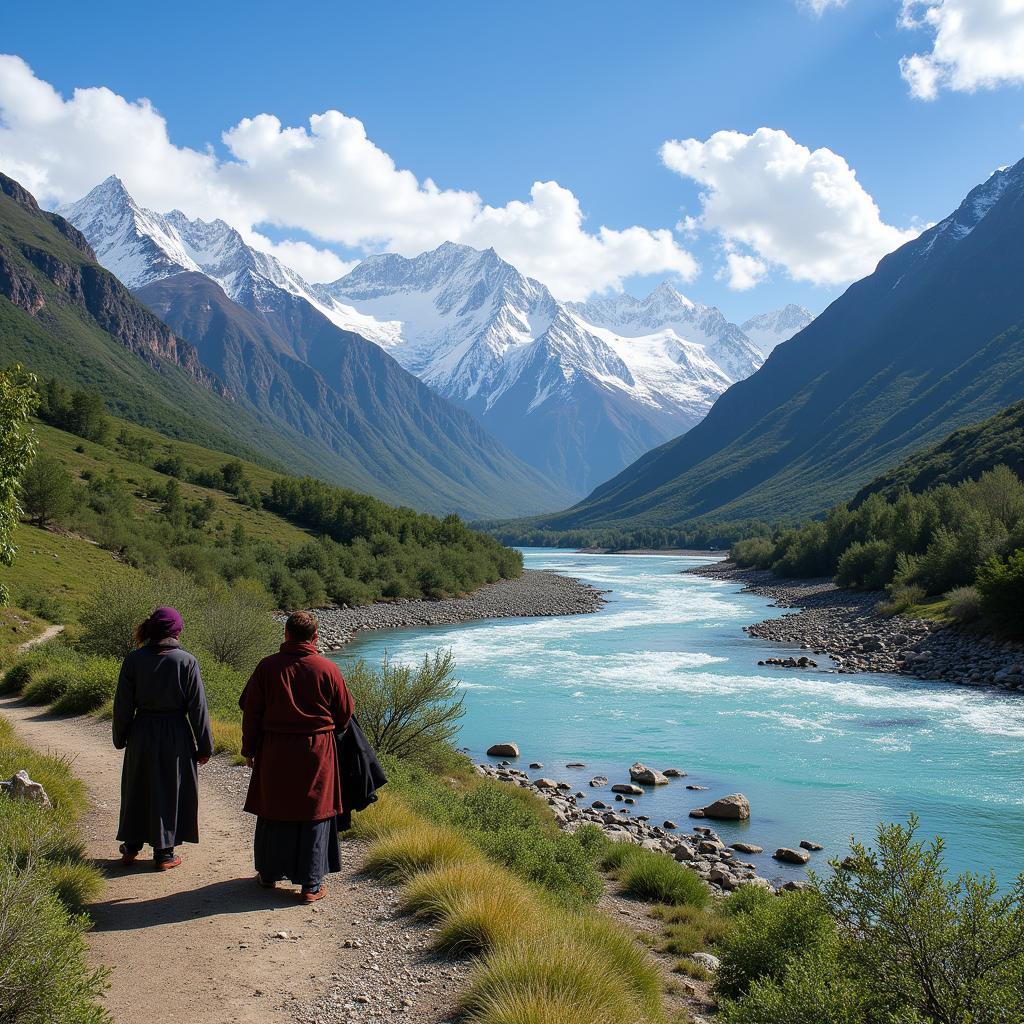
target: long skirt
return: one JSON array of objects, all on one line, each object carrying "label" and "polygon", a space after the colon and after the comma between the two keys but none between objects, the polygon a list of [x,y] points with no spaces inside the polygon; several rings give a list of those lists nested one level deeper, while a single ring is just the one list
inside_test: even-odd
[{"label": "long skirt", "polygon": [[322,883],[325,874],[339,871],[341,867],[339,836],[336,816],[317,822],[278,821],[258,816],[254,842],[255,868],[265,882],[287,880],[306,889],[315,889]]},{"label": "long skirt", "polygon": [[194,741],[184,714],[139,714],[133,724],[123,760],[120,815],[117,839],[132,846],[140,847],[147,843],[158,849],[172,848],[181,843],[198,843],[198,782]]}]

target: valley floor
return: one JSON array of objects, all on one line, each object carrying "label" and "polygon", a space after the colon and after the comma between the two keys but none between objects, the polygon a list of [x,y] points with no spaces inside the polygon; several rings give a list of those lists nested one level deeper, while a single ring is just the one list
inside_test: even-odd
[{"label": "valley floor", "polygon": [[468,965],[439,958],[427,948],[427,928],[399,912],[397,893],[360,872],[364,847],[354,841],[343,844],[343,872],[328,877],[329,896],[313,907],[299,905],[284,887],[273,893],[258,888],[253,879],[252,848],[253,818],[242,811],[249,771],[218,757],[201,769],[200,844],[182,847],[184,863],[178,870],[156,873],[145,860],[129,870],[119,866],[116,840],[121,754],[110,745],[109,725],[90,717],[59,717],[13,698],[1,698],[0,711],[24,741],[41,751],[67,757],[88,787],[93,806],[81,826],[88,853],[109,878],[99,902],[87,908],[96,925],[87,937],[93,963],[113,968],[105,1003],[116,1024],[166,1017],[169,1007],[176,1019],[215,1024],[335,1024],[357,1015],[361,1021],[400,1018],[413,1024],[433,1024],[450,1019]]},{"label": "valley floor", "polygon": [[840,673],[872,672],[901,673],[924,679],[939,679],[967,685],[992,686],[1024,692],[1024,644],[999,640],[923,619],[879,613],[876,606],[887,598],[883,592],[865,592],[840,588],[830,579],[784,579],[764,570],[742,569],[728,561],[684,571],[710,578],[742,584],[747,591],[773,599],[779,607],[795,607],[801,610],[745,627],[750,635],[828,655]]}]

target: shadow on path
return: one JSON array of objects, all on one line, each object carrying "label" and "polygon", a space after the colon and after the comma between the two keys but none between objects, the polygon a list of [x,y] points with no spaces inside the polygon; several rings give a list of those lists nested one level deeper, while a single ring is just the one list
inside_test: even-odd
[{"label": "shadow on path", "polygon": [[[144,900],[109,900],[90,904],[89,911],[94,921],[94,932],[130,931],[228,914],[242,914],[255,911],[292,907],[299,910],[302,906],[288,889],[263,890],[250,877],[221,881]],[[137,870],[132,873],[153,875],[152,871]],[[140,887],[146,883],[140,878]]]}]

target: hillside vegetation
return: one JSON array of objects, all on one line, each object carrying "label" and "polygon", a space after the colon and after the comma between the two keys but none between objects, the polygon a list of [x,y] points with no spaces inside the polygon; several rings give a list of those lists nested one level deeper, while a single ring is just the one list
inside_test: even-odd
[{"label": "hillside vegetation", "polygon": [[862,488],[854,497],[853,504],[858,504],[870,494],[879,493],[888,498],[893,497],[903,489],[916,493],[940,484],[956,484],[969,479],[977,479],[982,473],[999,465],[1006,465],[1019,476],[1024,476],[1024,400],[979,423],[957,430],[936,446],[920,451]]},{"label": "hillside vegetation", "polygon": [[838,505],[822,520],[810,520],[795,528],[776,530],[772,536],[743,540],[733,544],[730,557],[740,565],[769,568],[781,576],[803,577],[834,576],[839,585],[872,590],[888,588],[893,612],[903,610],[929,597],[948,595],[948,607],[954,618],[968,622],[983,616],[998,631],[1015,636],[1024,635],[1024,484],[1007,466],[997,466],[974,480],[965,480],[957,485],[941,484],[917,494],[904,490],[891,499],[874,492],[857,505]]}]

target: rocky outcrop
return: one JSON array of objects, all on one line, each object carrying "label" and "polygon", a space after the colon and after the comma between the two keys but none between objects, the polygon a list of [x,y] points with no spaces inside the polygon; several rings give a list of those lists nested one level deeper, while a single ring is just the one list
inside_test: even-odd
[{"label": "rocky outcrop", "polygon": [[702,808],[703,816],[707,818],[721,820],[747,820],[750,816],[750,805],[748,799],[740,793],[725,796]]},{"label": "rocky outcrop", "polygon": [[52,807],[51,801],[42,784],[32,780],[26,770],[19,770],[7,781],[0,782],[0,790],[12,799],[29,801],[46,808]]},{"label": "rocky outcrop", "polygon": [[796,864],[806,864],[810,859],[810,855],[806,850],[781,847],[777,849],[772,855],[774,859],[782,862]]},{"label": "rocky outcrop", "polygon": [[41,290],[29,274],[22,268],[9,251],[0,242],[0,293],[18,307],[33,316],[39,312],[46,303]]}]

